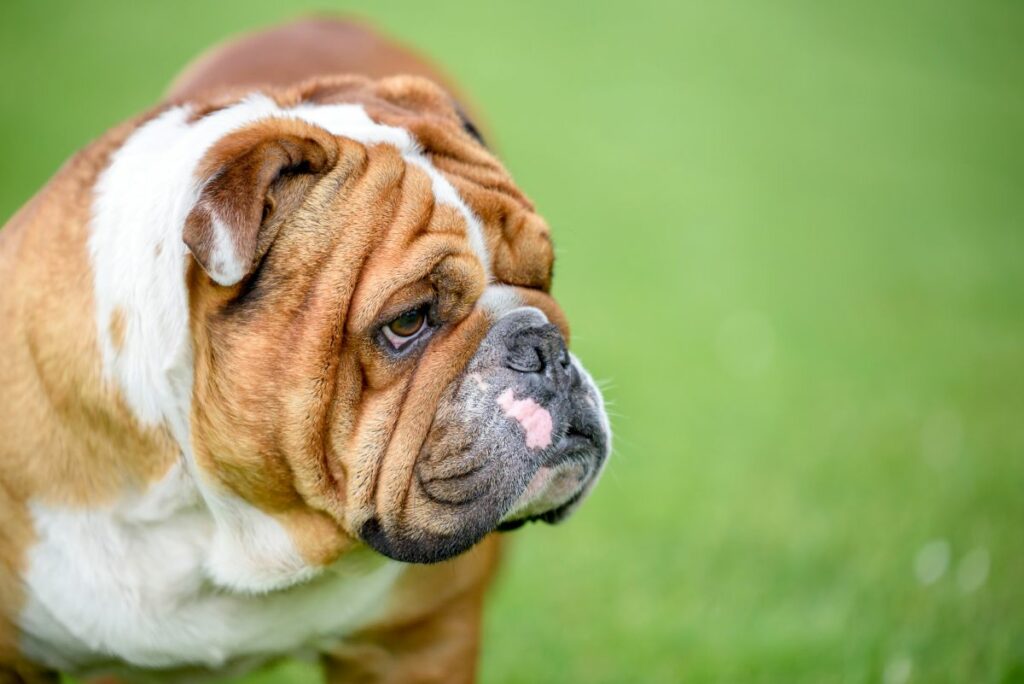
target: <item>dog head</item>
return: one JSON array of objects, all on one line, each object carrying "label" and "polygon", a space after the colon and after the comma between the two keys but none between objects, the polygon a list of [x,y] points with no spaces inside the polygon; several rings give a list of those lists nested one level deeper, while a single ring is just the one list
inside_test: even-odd
[{"label": "dog head", "polygon": [[426,80],[404,77],[375,81],[347,77],[169,109],[141,129],[174,126],[181,149],[199,150],[177,230],[186,247],[189,340],[188,417],[179,431],[189,443],[193,467],[207,489],[243,501],[281,522],[307,557],[329,561],[332,537],[359,538],[386,556],[403,561],[432,562],[458,555],[495,529],[511,529],[533,518],[555,523],[569,513],[592,487],[610,450],[610,434],[600,392],[569,349],[566,319],[550,294],[553,253],[548,227],[444,92]]}]

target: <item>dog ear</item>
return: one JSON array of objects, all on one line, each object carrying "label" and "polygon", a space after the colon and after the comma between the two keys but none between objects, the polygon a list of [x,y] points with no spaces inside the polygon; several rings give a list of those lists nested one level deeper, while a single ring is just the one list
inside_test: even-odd
[{"label": "dog ear", "polygon": [[212,280],[223,286],[235,285],[250,273],[268,248],[284,218],[298,207],[315,181],[334,166],[338,157],[338,147],[332,135],[322,128],[295,119],[267,119],[227,135],[212,146],[198,166],[199,197],[185,220],[183,238],[191,253]]}]

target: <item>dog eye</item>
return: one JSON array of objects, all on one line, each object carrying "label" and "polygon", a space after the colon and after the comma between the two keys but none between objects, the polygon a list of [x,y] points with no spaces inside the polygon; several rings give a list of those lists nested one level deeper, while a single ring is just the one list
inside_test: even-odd
[{"label": "dog eye", "polygon": [[425,304],[415,309],[409,310],[391,321],[384,326],[384,335],[395,349],[399,349],[414,339],[425,329],[429,305]]}]

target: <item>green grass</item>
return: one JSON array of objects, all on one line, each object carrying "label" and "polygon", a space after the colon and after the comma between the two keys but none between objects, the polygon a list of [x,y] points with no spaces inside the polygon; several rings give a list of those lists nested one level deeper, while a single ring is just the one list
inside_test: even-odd
[{"label": "green grass", "polygon": [[[554,227],[559,256],[555,290],[574,323],[574,349],[610,387],[617,451],[601,485],[577,517],[559,528],[533,527],[518,535],[489,606],[481,669],[483,682],[1024,682],[1024,4],[997,0],[831,3],[808,0],[663,3],[433,2],[367,2],[356,11],[434,56],[451,70],[486,112],[506,162]],[[120,119],[149,106],[188,57],[230,32],[296,15],[299,6],[263,0],[243,2],[6,3],[1,11],[0,214],[9,215],[78,147]],[[309,666],[290,665],[243,682],[313,682]],[[923,584],[914,573],[919,551],[941,539],[930,566],[935,582]]]}]

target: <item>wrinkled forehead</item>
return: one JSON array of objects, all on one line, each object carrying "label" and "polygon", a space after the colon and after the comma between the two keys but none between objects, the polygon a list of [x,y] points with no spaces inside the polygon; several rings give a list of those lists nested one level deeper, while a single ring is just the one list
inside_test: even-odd
[{"label": "wrinkled forehead", "polygon": [[[366,145],[387,144],[398,149],[406,163],[422,169],[431,179],[436,203],[454,208],[464,219],[470,247],[483,264],[491,283],[511,285],[546,293],[550,290],[553,264],[553,250],[548,227],[496,157],[480,141],[449,94],[429,80],[405,75],[376,81],[354,76],[319,78],[287,90],[266,90],[265,95],[277,107],[342,137],[350,138]],[[205,107],[206,113],[224,106],[214,102]]]},{"label": "wrinkled forehead", "polygon": [[[479,229],[487,254],[490,276],[496,282],[549,291],[553,261],[553,251],[548,227],[499,161],[469,129],[456,104],[448,94],[430,81],[417,78],[399,77],[370,83],[360,99],[368,117],[382,125],[398,129],[409,135],[433,167],[448,183],[473,216],[471,230]],[[333,91],[329,84],[323,84],[309,99],[328,101],[346,98],[343,87]]]}]

